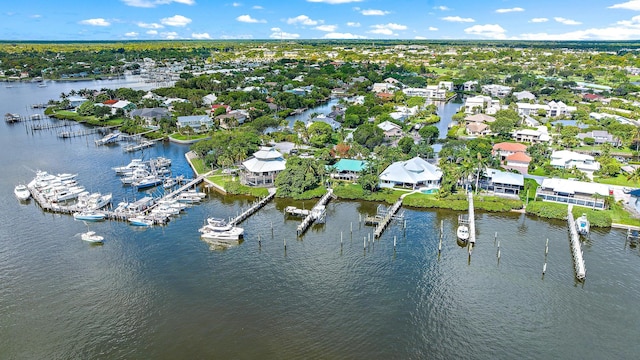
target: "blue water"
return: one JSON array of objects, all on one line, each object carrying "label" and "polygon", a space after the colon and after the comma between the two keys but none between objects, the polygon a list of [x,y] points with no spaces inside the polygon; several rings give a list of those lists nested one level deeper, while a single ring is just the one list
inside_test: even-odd
[{"label": "blue water", "polygon": [[[90,224],[90,228],[106,238],[103,246],[91,246],[76,236],[88,227],[69,216],[43,212],[35,203],[21,204],[13,198],[13,187],[34,177],[31,169],[78,173],[78,180],[92,191],[113,192],[116,200],[141,195],[121,186],[110,167],[127,163],[134,155],[123,153],[120,146],[96,147],[90,138],[58,139],[54,131],[29,133],[24,124],[6,125],[0,125],[0,167],[6,171],[1,178],[0,241],[0,358],[15,359],[121,358],[364,359],[515,359],[561,358],[600,359],[635,359],[640,350],[636,337],[640,316],[636,301],[640,298],[640,247],[625,240],[624,231],[595,229],[583,245],[587,274],[586,283],[575,282],[565,222],[547,221],[521,214],[477,214],[477,243],[471,259],[455,240],[458,212],[403,209],[407,227],[394,222],[378,241],[369,240],[374,229],[359,224],[359,219],[376,213],[377,202],[331,201],[327,208],[327,224],[312,226],[301,239],[295,235],[300,220],[283,216],[286,205],[310,208],[313,202],[274,200],[240,226],[245,228],[245,242],[224,251],[213,250],[199,238],[198,229],[208,216],[232,217],[254,199],[210,193],[205,201],[163,227],[140,229],[119,221]],[[22,90],[0,88],[0,106],[3,112],[29,113],[26,105],[38,101],[36,89],[60,94],[61,89],[50,87]],[[190,175],[184,156],[187,146],[158,144],[143,155],[172,157],[174,172]],[[549,238],[546,276],[542,276],[545,242]],[[443,227],[442,252],[438,254],[441,223]],[[499,240],[501,257],[496,259]]]}]

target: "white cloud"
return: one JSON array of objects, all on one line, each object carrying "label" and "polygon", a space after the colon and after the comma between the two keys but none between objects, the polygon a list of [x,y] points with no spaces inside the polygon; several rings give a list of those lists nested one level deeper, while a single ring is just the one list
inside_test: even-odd
[{"label": "white cloud", "polygon": [[310,26],[314,26],[324,22],[322,20],[318,21],[319,20],[313,20],[307,16],[305,15],[298,15],[297,17],[293,18],[288,18],[286,22],[288,23],[286,24],[296,24]]},{"label": "white cloud", "polygon": [[543,23],[548,21],[550,19],[546,18],[533,18],[528,22],[535,23]]},{"label": "white cloud", "polygon": [[233,7],[238,7],[242,6],[242,4],[237,2],[235,2],[233,3],[232,4]]},{"label": "white cloud", "polygon": [[501,27],[500,25],[496,24],[487,24],[485,25],[475,25],[468,28],[464,29],[464,32],[471,35],[476,35],[481,36],[486,38],[497,39],[504,39],[506,38],[505,34],[506,30]]},{"label": "white cloud", "polygon": [[346,25],[350,27],[359,27],[362,25],[358,22],[347,22]]},{"label": "white cloud", "polygon": [[314,29],[327,32],[333,32],[337,29],[337,25],[320,25],[314,28]]},{"label": "white cloud", "polygon": [[35,19],[40,18],[43,16],[39,14],[34,14],[30,16],[30,18],[34,18]]},{"label": "white cloud", "polygon": [[442,6],[437,6],[433,8],[441,11],[447,11],[452,10],[446,6],[440,5]]},{"label": "white cloud", "polygon": [[622,3],[616,4],[610,6],[607,8],[614,9],[624,9],[629,10],[640,11],[640,0],[633,0]]},{"label": "white cloud", "polygon": [[178,38],[178,36],[177,32],[163,32],[159,34],[164,38],[170,40]]},{"label": "white cloud", "polygon": [[111,23],[102,18],[94,18],[92,19],[88,19],[80,21],[79,23],[84,25],[99,26],[104,27],[109,26],[112,24]]},{"label": "white cloud", "polygon": [[260,10],[264,9],[262,6],[258,5],[255,5],[251,8],[256,10]]},{"label": "white cloud", "polygon": [[419,40],[425,40],[428,38],[421,36],[415,36],[414,39]]},{"label": "white cloud", "polygon": [[280,28],[273,28],[271,29],[272,33],[269,37],[273,39],[296,39],[300,37],[300,35],[296,33],[290,33],[282,31]]},{"label": "white cloud", "polygon": [[240,34],[238,35],[222,35],[221,34],[220,39],[253,39],[253,36],[250,34]]},{"label": "white cloud", "polygon": [[326,39],[362,39],[366,38],[365,36],[349,33],[343,33],[331,32],[333,33],[328,33],[324,35],[325,40]]},{"label": "white cloud", "polygon": [[436,27],[431,26],[427,29],[430,31],[437,31],[440,30]]},{"label": "white cloud", "polygon": [[260,20],[253,18],[249,15],[241,15],[236,18],[237,21],[247,23],[266,23],[266,20]]},{"label": "white cloud", "polygon": [[164,28],[164,26],[160,24],[154,23],[148,23],[140,22],[136,24],[142,28],[153,29],[157,29]]},{"label": "white cloud", "polygon": [[148,30],[146,33],[146,34],[151,35],[157,35],[158,33],[158,31],[154,30]]},{"label": "white cloud", "polygon": [[459,16],[449,16],[441,18],[441,20],[451,22],[459,22],[463,23],[468,22],[474,22],[476,21],[472,18],[463,18]]},{"label": "white cloud", "polygon": [[360,11],[361,14],[365,16],[382,16],[386,15],[390,13],[389,11],[374,9],[364,9]]},{"label": "white cloud", "polygon": [[318,3],[337,4],[344,4],[348,3],[359,2],[364,1],[362,0],[306,0],[309,2]]},{"label": "white cloud", "polygon": [[196,0],[121,0],[126,5],[134,7],[153,8],[159,5],[164,5],[174,3],[178,3],[188,5],[194,5]]},{"label": "white cloud", "polygon": [[211,39],[211,37],[208,33],[204,32],[205,33],[192,33],[191,36],[194,39]]},{"label": "white cloud", "polygon": [[371,26],[372,30],[368,32],[374,34],[386,35],[390,36],[391,35],[398,35],[393,31],[402,30],[406,30],[407,26],[399,24],[391,23],[387,23],[389,24],[379,24],[373,25]]},{"label": "white cloud", "polygon": [[519,12],[523,12],[524,10],[524,9],[519,7],[515,7],[513,8],[504,8],[498,9],[494,12],[498,13],[502,13]]},{"label": "white cloud", "polygon": [[185,26],[192,22],[192,20],[188,18],[181,15],[174,15],[174,16],[161,19],[161,23],[168,26],[181,27]]},{"label": "white cloud", "polygon": [[562,17],[554,17],[554,20],[565,25],[579,25],[583,23],[571,19],[567,19]]},{"label": "white cloud", "polygon": [[132,32],[134,31],[125,33],[125,36],[130,37],[137,37],[139,34],[136,32]]}]

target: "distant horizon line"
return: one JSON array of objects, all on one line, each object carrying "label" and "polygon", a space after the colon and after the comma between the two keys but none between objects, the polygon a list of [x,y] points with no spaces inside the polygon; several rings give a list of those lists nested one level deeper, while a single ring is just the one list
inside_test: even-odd
[{"label": "distant horizon line", "polygon": [[188,39],[131,39],[109,40],[104,39],[84,40],[79,39],[51,40],[42,39],[34,40],[18,40],[0,39],[0,43],[93,43],[97,42],[104,43],[135,42],[240,42],[311,42],[351,42],[356,43],[379,42],[415,42],[419,43],[432,42],[464,42],[487,43],[638,43],[640,46],[640,39],[630,40],[530,40],[508,39],[381,39],[320,39],[310,38],[288,39],[259,38],[251,39]]}]

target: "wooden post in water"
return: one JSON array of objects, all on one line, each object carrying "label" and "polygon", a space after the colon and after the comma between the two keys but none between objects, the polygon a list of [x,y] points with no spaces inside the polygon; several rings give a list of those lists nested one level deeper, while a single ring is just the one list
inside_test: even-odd
[{"label": "wooden post in water", "polygon": [[396,248],[396,237],[394,234],[394,240],[393,242],[394,252]]},{"label": "wooden post in water", "polygon": [[548,238],[546,239],[545,252],[545,259],[548,254]]},{"label": "wooden post in water", "polygon": [[363,249],[366,251],[367,240],[366,237],[363,237]]},{"label": "wooden post in water", "polygon": [[353,229],[353,224],[351,221],[350,226],[350,231],[352,235]]},{"label": "wooden post in water", "polygon": [[259,234],[258,236],[258,242],[260,248],[261,246],[261,238]]},{"label": "wooden post in water", "polygon": [[284,247],[285,253],[287,248],[286,242],[286,239],[283,239]]},{"label": "wooden post in water", "polygon": [[496,244],[497,236],[497,232],[495,232],[494,237],[494,246]]}]

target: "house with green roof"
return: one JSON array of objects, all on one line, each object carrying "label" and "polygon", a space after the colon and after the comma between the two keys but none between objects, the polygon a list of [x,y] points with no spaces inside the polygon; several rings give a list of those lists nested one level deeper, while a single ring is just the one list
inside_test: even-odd
[{"label": "house with green roof", "polygon": [[367,166],[367,162],[362,160],[348,159],[340,159],[337,163],[330,168],[331,178],[336,179],[350,181],[356,181],[359,175]]}]

